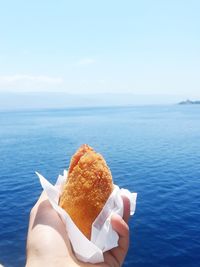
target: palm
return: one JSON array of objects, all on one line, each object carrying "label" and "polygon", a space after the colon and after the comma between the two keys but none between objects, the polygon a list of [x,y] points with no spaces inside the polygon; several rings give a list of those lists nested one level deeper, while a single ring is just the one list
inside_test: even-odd
[{"label": "palm", "polygon": [[[32,210],[30,218],[28,235],[27,242],[27,266],[34,266],[30,263],[34,258],[35,266],[39,266],[39,261],[42,262],[41,266],[45,264],[48,266],[94,266],[93,264],[83,263],[77,260],[74,255],[68,237],[67,238],[65,227],[59,216],[51,206],[44,193],[43,193],[38,201]],[[113,228],[117,231],[120,237],[119,242],[119,246],[109,251],[104,253],[104,257],[105,261],[104,263],[97,264],[94,265],[99,267],[121,266],[127,253],[129,241],[129,232],[127,224],[130,212],[129,201],[126,199],[124,199],[124,221],[119,216],[115,215],[112,218],[112,224]]]}]

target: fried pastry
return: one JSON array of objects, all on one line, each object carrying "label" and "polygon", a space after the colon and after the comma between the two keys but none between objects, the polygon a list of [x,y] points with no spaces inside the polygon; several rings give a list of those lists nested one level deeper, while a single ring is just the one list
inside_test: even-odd
[{"label": "fried pastry", "polygon": [[83,144],[77,151],[72,158],[70,164],[68,172],[68,178],[65,185],[62,193],[60,197],[59,204],[70,216],[81,232],[89,239],[91,238],[91,230],[92,224],[101,211],[110,195],[113,189],[112,175],[104,159],[100,154],[95,152],[89,145]]}]

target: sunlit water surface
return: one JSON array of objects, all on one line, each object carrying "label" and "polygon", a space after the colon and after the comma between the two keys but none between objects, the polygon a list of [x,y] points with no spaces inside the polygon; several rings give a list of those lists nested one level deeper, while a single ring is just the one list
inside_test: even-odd
[{"label": "sunlit water surface", "polygon": [[6,266],[25,266],[25,247],[29,214],[31,208],[39,196],[41,189],[38,179],[34,172],[39,171],[52,182],[55,182],[58,174],[68,167],[70,157],[82,143],[88,143],[104,156],[112,172],[115,183],[130,190],[138,193],[137,208],[135,216],[130,220],[130,248],[124,266],[147,267],[198,267],[200,260],[200,106],[182,106],[147,107],[99,108],[10,112],[0,112],[0,262]]}]

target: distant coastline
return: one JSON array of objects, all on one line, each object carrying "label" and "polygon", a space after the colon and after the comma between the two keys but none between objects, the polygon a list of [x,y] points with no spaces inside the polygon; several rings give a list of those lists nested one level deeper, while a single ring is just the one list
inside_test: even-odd
[{"label": "distant coastline", "polygon": [[187,99],[189,100],[182,101],[177,104],[182,105],[198,105],[196,104],[200,105],[200,101],[198,100],[194,101]]}]

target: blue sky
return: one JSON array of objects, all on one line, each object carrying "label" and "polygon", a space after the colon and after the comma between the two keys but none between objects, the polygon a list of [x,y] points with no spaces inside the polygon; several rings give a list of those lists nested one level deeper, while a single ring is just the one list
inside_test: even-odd
[{"label": "blue sky", "polygon": [[157,0],[123,1],[75,1],[10,1],[1,1],[0,14],[0,92],[65,92],[73,94],[120,93],[129,93],[139,95],[174,95],[186,98],[200,98],[200,18],[199,14],[200,6],[200,1],[169,0],[161,1]]}]

